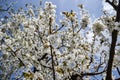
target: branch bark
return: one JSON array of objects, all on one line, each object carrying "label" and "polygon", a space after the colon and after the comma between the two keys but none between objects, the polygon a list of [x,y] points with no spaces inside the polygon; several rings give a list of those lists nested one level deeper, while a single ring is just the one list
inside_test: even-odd
[{"label": "branch bark", "polygon": [[[118,32],[117,30],[113,30],[112,33],[112,40],[111,44],[109,57],[107,70],[106,75],[106,80],[112,80],[112,67],[115,53],[115,48],[117,40]],[[120,22],[120,0],[119,0],[119,4],[117,6],[112,2],[111,2],[108,0],[105,1],[107,2],[115,9],[116,13],[116,18],[115,22]]]},{"label": "branch bark", "polygon": [[107,73],[106,80],[112,80],[112,67],[115,53],[115,48],[117,39],[118,31],[117,30],[113,30],[112,35],[112,41],[110,51],[108,63]]},{"label": "branch bark", "polygon": [[113,1],[112,2],[108,0],[105,1],[107,2],[116,10],[117,10],[117,6],[115,5]]},{"label": "branch bark", "polygon": [[53,80],[55,80],[55,72],[54,63],[54,59],[53,55],[52,46],[50,44],[50,49],[52,60],[52,64],[53,76]]}]

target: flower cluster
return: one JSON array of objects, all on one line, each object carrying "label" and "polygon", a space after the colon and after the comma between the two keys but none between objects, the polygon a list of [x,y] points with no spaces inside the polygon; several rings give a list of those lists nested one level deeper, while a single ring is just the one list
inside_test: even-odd
[{"label": "flower cluster", "polygon": [[120,23],[119,22],[115,22],[115,29],[119,31],[120,31]]},{"label": "flower cluster", "polygon": [[95,34],[97,35],[101,34],[99,33],[105,29],[105,25],[101,22],[100,21],[96,21],[93,23],[93,27],[92,27]]},{"label": "flower cluster", "polygon": [[[93,43],[98,43],[95,38],[93,34],[92,30],[87,30],[86,32],[82,32],[81,29],[85,29],[88,25],[90,22],[89,16],[87,12],[83,9],[82,5],[78,6],[81,7],[81,17],[80,22],[77,15],[77,13],[72,10],[69,12],[61,12],[64,16],[64,18],[60,20],[60,24],[56,24],[56,6],[50,2],[46,2],[44,8],[39,8],[36,10],[33,9],[32,5],[26,7],[29,9],[25,11],[21,9],[16,13],[10,13],[11,17],[4,23],[0,20],[0,52],[2,55],[2,57],[0,57],[1,63],[0,67],[0,71],[1,73],[2,70],[2,74],[0,73],[0,76],[2,75],[2,79],[23,79],[46,80],[50,80],[53,78],[52,76],[54,73],[57,80],[70,79],[71,75],[75,72],[83,73],[84,72],[90,71],[92,61],[94,64],[93,58],[95,57],[94,54],[96,52],[100,52],[98,48],[99,47],[100,48],[103,42],[99,43],[96,48],[96,45]],[[101,31],[105,30],[105,26],[102,22],[98,21],[95,21],[92,27],[95,35],[99,35]],[[104,60],[100,61],[104,63]],[[90,40],[94,39],[95,40],[91,41]],[[88,39],[88,38],[92,38],[93,39]],[[21,71],[21,73],[17,72]],[[107,56],[103,57],[106,58]],[[15,75],[13,76],[10,75]],[[1,68],[2,65],[2,69]]]},{"label": "flower cluster", "polygon": [[115,27],[115,16],[102,16],[101,19],[102,22],[106,27],[109,31],[110,32],[112,32]]},{"label": "flower cluster", "polygon": [[89,18],[88,14],[84,14],[80,16],[83,16],[81,18],[81,22],[80,23],[82,28],[84,29],[88,26],[89,22]]}]

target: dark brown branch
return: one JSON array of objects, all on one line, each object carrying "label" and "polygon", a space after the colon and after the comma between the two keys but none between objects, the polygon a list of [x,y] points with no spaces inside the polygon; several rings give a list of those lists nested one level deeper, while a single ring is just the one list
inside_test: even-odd
[{"label": "dark brown branch", "polygon": [[0,11],[7,11],[12,7],[10,6],[6,9],[0,9]]},{"label": "dark brown branch", "polygon": [[63,24],[62,26],[52,33],[53,34],[60,30],[65,26]]},{"label": "dark brown branch", "polygon": [[17,57],[17,58],[22,65],[25,66],[24,62],[18,57],[17,56],[16,54],[21,48],[16,49],[15,52],[8,44],[7,47],[11,50],[11,54],[13,57]]},{"label": "dark brown branch", "polygon": [[49,53],[44,53],[44,56],[43,54],[41,58],[38,58],[38,60],[39,62],[44,59],[45,59],[48,54]]},{"label": "dark brown branch", "polygon": [[73,21],[71,19],[72,29],[73,35],[74,37],[74,28]]},{"label": "dark brown branch", "polygon": [[82,78],[85,76],[93,76],[101,74],[105,72],[106,72],[106,67],[104,70],[100,72],[96,72],[86,73],[80,73],[79,75],[79,73],[72,75],[71,76],[71,80],[77,80],[77,78],[80,78],[80,80],[84,80]]},{"label": "dark brown branch", "polygon": [[81,73],[82,77],[87,76],[92,76],[101,74],[105,72],[106,72],[106,70],[102,70],[104,71],[99,72],[87,73]]},{"label": "dark brown branch", "polygon": [[76,32],[79,33],[82,28],[81,26],[80,29]]},{"label": "dark brown branch", "polygon": [[[52,62],[52,66],[53,76],[53,80],[55,80],[55,74],[54,61],[53,50],[52,51],[53,48],[50,42],[50,52],[52,61],[50,62]],[[51,36],[52,32],[52,22],[53,20],[50,16],[49,21],[49,33]]]},{"label": "dark brown branch", "polygon": [[115,3],[108,0],[105,1],[107,2],[116,10],[117,10],[117,6],[114,4]]},{"label": "dark brown branch", "polygon": [[70,80],[78,80],[79,77],[79,80],[83,80],[81,75],[77,74],[74,74],[70,76]]},{"label": "dark brown branch", "polygon": [[[112,80],[112,67],[115,53],[115,48],[117,40],[118,32],[117,30],[113,30],[112,33],[112,40],[111,44],[109,57],[107,70],[106,75],[106,80]],[[111,2],[108,0],[105,1],[108,2],[116,11],[116,18],[115,22],[120,22],[120,0],[119,0],[119,4],[117,6],[113,3],[115,2]]]},{"label": "dark brown branch", "polygon": [[48,69],[52,70],[52,68],[44,65],[41,63],[39,64],[45,68],[49,68]]},{"label": "dark brown branch", "polygon": [[52,34],[52,18],[50,16],[49,21],[49,34]]},{"label": "dark brown branch", "polygon": [[103,62],[99,64],[96,70],[97,71],[99,71],[100,67],[105,63]]},{"label": "dark brown branch", "polygon": [[25,65],[22,60],[18,57],[17,57],[20,62],[22,65],[22,66],[26,66]]},{"label": "dark brown branch", "polygon": [[107,73],[106,78],[106,80],[112,80],[112,67],[115,53],[115,48],[117,39],[118,31],[117,30],[113,30],[112,35],[112,39],[110,51],[108,63]]},{"label": "dark brown branch", "polygon": [[64,39],[62,39],[62,41],[61,46],[58,46],[57,49],[59,49],[63,47],[70,48],[70,46],[64,45]]},{"label": "dark brown branch", "polygon": [[11,51],[9,52],[13,52],[10,54],[15,57],[16,57],[16,54],[15,54],[13,49],[8,45],[7,46]]},{"label": "dark brown branch", "polygon": [[118,67],[116,68],[119,75],[120,75],[120,71]]},{"label": "dark brown branch", "polygon": [[118,5],[119,8],[120,6],[120,0],[119,0]]},{"label": "dark brown branch", "polygon": [[70,48],[72,47],[62,44],[64,45],[62,45],[56,48],[59,49],[63,47]]},{"label": "dark brown branch", "polygon": [[50,49],[52,61],[52,65],[53,75],[53,80],[55,80],[55,71],[54,64],[54,60],[52,48],[52,45],[50,45]]}]

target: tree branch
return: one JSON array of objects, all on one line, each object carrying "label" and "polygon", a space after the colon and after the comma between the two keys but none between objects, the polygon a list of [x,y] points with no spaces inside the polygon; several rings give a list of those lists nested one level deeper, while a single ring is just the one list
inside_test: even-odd
[{"label": "tree branch", "polygon": [[84,80],[82,78],[85,76],[93,76],[101,74],[107,71],[106,70],[105,68],[104,70],[100,72],[96,72],[86,73],[79,73],[81,74],[78,73],[71,76],[71,80],[77,80],[77,78],[80,78],[80,80]]},{"label": "tree branch", "polygon": [[107,2],[116,10],[117,10],[117,6],[114,4],[115,3],[108,0],[105,1]]},{"label": "tree branch", "polygon": [[[117,40],[118,32],[117,30],[113,30],[112,33],[112,38],[110,50],[109,57],[107,70],[106,75],[106,80],[112,80],[112,67],[115,53],[115,48]],[[116,18],[115,22],[120,22],[120,0],[119,0],[119,4],[116,6],[113,1],[111,2],[108,0],[105,1],[108,2],[116,11]]]},{"label": "tree branch", "polygon": [[52,33],[53,34],[60,30],[65,26],[63,24],[62,26]]},{"label": "tree branch", "polygon": [[6,9],[0,9],[0,11],[7,11],[12,7],[10,6]]},{"label": "tree branch", "polygon": [[119,0],[118,5],[119,8],[120,6],[120,0]]},{"label": "tree branch", "polygon": [[82,28],[81,26],[77,32],[78,34]]},{"label": "tree branch", "polygon": [[101,74],[107,71],[105,69],[104,71],[92,73],[86,73],[80,74],[83,76],[92,76]]},{"label": "tree branch", "polygon": [[118,67],[117,68],[118,73],[120,76],[120,71]]},{"label": "tree branch", "polygon": [[38,58],[38,60],[39,62],[44,59],[45,59],[48,54],[49,53],[44,53],[44,56],[43,54],[41,58]]},{"label": "tree branch", "polygon": [[101,74],[105,72],[106,72],[106,67],[104,70],[100,72],[96,72],[86,73],[81,73],[82,77],[87,76],[92,76]]},{"label": "tree branch", "polygon": [[53,76],[53,80],[55,80],[55,71],[54,64],[54,60],[52,48],[52,45],[50,45],[50,49],[52,60],[52,64]]},{"label": "tree branch", "polygon": [[40,64],[40,65],[51,70],[52,70],[52,68],[44,65],[41,63]]},{"label": "tree branch", "polygon": [[107,74],[106,72],[107,77],[106,75],[106,80],[112,80],[112,67],[115,53],[115,48],[117,39],[118,31],[117,30],[113,30],[112,35],[112,39],[110,51],[108,63]]},{"label": "tree branch", "polygon": [[18,58],[16,54],[21,48],[16,49],[15,52],[8,44],[7,46],[11,51],[11,55],[15,57],[17,57],[17,59],[18,59],[21,64],[26,67],[23,61],[22,61],[19,57]]}]

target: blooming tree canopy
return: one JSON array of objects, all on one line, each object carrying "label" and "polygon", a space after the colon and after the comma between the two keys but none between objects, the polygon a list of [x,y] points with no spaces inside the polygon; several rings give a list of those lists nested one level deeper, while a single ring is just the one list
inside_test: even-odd
[{"label": "blooming tree canopy", "polygon": [[[57,18],[56,11],[56,5],[55,5],[50,2],[45,2],[45,6],[37,9],[36,8],[35,10],[33,5],[26,4],[27,10],[24,10],[21,8],[17,11],[14,12],[10,11],[9,12],[10,17],[2,20],[0,20],[0,54],[1,52],[0,61],[0,79],[7,80],[21,79],[30,80],[65,80],[87,80],[91,79],[91,76],[93,76],[97,75],[101,76],[101,79],[105,79],[106,75],[108,74],[104,73],[107,71],[108,67],[109,54],[111,45],[111,35],[112,31],[116,30],[118,33],[120,29],[120,25],[119,21],[115,21],[115,19],[116,15],[112,15],[106,14],[97,19],[93,21],[91,19],[88,12],[85,10],[83,5],[81,4],[78,5],[80,12],[75,12],[74,10],[70,10],[69,12],[66,11],[62,12],[63,19],[60,19],[60,23],[57,23],[56,18]],[[117,42],[115,50],[114,60],[112,69],[115,70],[116,68],[119,75],[120,75],[119,67],[120,65],[120,43],[118,42]],[[111,4],[112,3],[107,0],[105,1]],[[113,80],[117,77],[113,75]],[[98,77],[92,77],[96,79]],[[117,1],[117,3],[120,2],[120,1]],[[117,0],[112,0],[115,1]],[[119,33],[118,36],[119,38]]]}]

